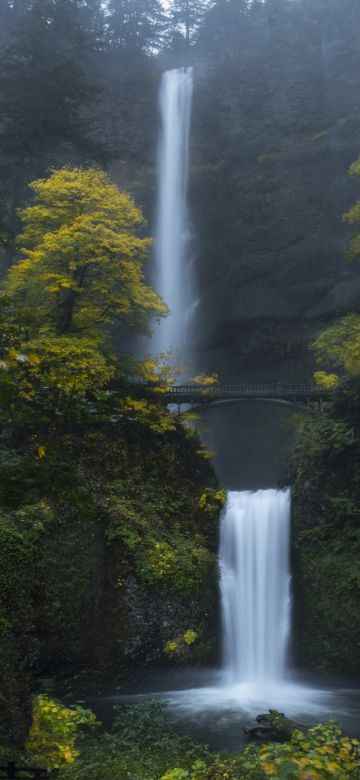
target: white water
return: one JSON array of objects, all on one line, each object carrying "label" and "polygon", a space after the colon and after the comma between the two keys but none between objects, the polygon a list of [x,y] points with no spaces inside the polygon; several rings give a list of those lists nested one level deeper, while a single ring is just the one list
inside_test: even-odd
[{"label": "white water", "polygon": [[[165,692],[172,710],[187,721],[193,715],[198,723],[208,712],[216,712],[215,727],[229,714],[244,713],[254,715],[269,707],[275,707],[292,716],[302,713],[317,719],[331,711],[328,692],[315,690],[286,678],[286,657],[290,628],[290,580],[289,563],[290,491],[265,490],[254,492],[231,492],[222,519],[220,548],[224,659],[223,674],[210,674],[208,686]],[[152,341],[152,351],[159,353],[175,348],[184,358],[190,354],[186,342],[188,325],[197,304],[191,289],[189,254],[189,222],[186,202],[188,173],[189,138],[193,85],[192,68],[164,72],[160,90],[160,108],[162,124],[158,163],[158,214],[155,247],[156,268],[154,285],[172,312],[155,329]],[[164,699],[164,691],[148,694]]]},{"label": "white water", "polygon": [[224,669],[228,683],[262,683],[271,684],[284,678],[287,647],[290,630],[290,582],[289,559],[290,527],[290,490],[269,490],[253,492],[230,492],[222,518],[220,552],[223,629]]},{"label": "white water", "polygon": [[330,692],[312,689],[291,679],[286,668],[287,651],[290,632],[290,573],[289,558],[290,536],[290,490],[267,489],[254,492],[230,492],[222,517],[220,546],[221,590],[223,626],[223,644],[224,656],[222,673],[213,677],[211,686],[167,692],[173,710],[179,718],[193,716],[198,720],[211,711],[219,713],[215,724],[217,728],[222,718],[225,725],[230,713],[246,713],[253,716],[268,708],[276,708],[292,716],[300,716],[313,722],[342,712],[335,702],[330,703]]},{"label": "white water", "polygon": [[155,246],[156,273],[154,286],[170,309],[170,315],[155,328],[152,343],[152,351],[159,353],[174,349],[181,353],[185,350],[188,320],[195,305],[191,295],[188,258],[189,224],[186,200],[188,173],[189,138],[193,87],[193,75],[192,68],[184,68],[165,72],[162,77],[160,92],[160,107],[162,126],[158,162],[158,213]]}]

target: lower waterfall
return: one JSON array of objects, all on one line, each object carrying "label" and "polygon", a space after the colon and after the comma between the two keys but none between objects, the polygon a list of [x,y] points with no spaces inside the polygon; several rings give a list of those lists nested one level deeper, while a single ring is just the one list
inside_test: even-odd
[{"label": "lower waterfall", "polygon": [[226,680],[229,684],[266,682],[271,684],[284,678],[287,648],[290,630],[290,580],[289,557],[290,531],[290,490],[269,489],[252,492],[230,492],[222,518],[220,552],[221,580],[220,584],[222,604],[224,665]]},{"label": "lower waterfall", "polygon": [[[236,749],[241,741],[242,727],[249,724],[257,715],[270,709],[276,709],[301,722],[313,725],[324,718],[344,716],[335,697],[330,690],[314,688],[287,665],[291,617],[290,578],[290,527],[291,501],[290,490],[265,489],[254,491],[230,492],[221,519],[220,548],[220,585],[222,608],[223,663],[221,669],[204,669],[182,670],[183,677],[178,677],[176,682],[173,669],[167,678],[166,697],[174,722],[186,724],[184,733],[188,734],[188,728],[202,740],[206,728],[206,739],[219,735],[219,742],[214,747],[221,749],[224,743]],[[145,696],[164,700],[164,687]]]}]

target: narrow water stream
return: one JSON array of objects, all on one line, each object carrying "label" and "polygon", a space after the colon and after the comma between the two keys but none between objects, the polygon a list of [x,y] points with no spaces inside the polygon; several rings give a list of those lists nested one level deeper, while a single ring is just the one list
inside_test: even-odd
[{"label": "narrow water stream", "polygon": [[186,199],[188,176],[188,157],[193,85],[193,72],[191,67],[167,71],[163,74],[160,87],[159,101],[161,120],[161,131],[158,158],[158,208],[155,244],[155,271],[154,286],[163,298],[170,310],[170,315],[155,328],[151,348],[153,352],[160,353],[173,349],[179,350],[182,359],[186,357],[187,325],[193,305],[188,258],[189,223]]}]

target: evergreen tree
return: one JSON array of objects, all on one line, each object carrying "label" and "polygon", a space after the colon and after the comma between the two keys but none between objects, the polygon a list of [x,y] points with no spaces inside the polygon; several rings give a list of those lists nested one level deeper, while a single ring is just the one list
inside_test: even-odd
[{"label": "evergreen tree", "polygon": [[121,48],[148,52],[159,49],[162,40],[165,18],[162,5],[160,0],[110,0],[108,7],[108,16],[107,23],[109,44],[113,48]]},{"label": "evergreen tree", "polygon": [[106,42],[105,23],[105,11],[104,4],[99,0],[88,0],[79,6],[79,17],[85,30],[90,37],[93,47],[103,50],[105,47]]},{"label": "evergreen tree", "polygon": [[211,52],[222,57],[230,52],[239,53],[239,36],[244,30],[244,23],[249,19],[250,13],[250,9],[247,0],[217,0],[207,11],[199,35],[199,41],[202,50]]},{"label": "evergreen tree", "polygon": [[89,154],[99,153],[100,149],[91,139],[87,124],[83,120],[84,108],[90,108],[96,98],[96,90],[87,77],[82,59],[90,55],[94,43],[82,25],[78,7],[72,0],[60,0],[49,14],[47,2],[41,2],[35,6],[13,35],[1,58],[0,96],[2,107],[2,126],[0,136],[1,148],[12,158],[37,161],[38,173],[46,163],[48,154],[57,150],[60,143],[67,143]]},{"label": "evergreen tree", "polygon": [[170,30],[171,34],[177,33],[182,35],[185,40],[187,49],[195,37],[204,18],[205,12],[210,6],[210,0],[172,0],[169,10]]},{"label": "evergreen tree", "polygon": [[45,0],[39,0],[14,28],[1,57],[0,66],[0,99],[2,110],[0,134],[0,167],[2,171],[4,212],[2,217],[3,227],[2,233],[7,245],[9,263],[13,254],[13,241],[18,228],[16,210],[22,202],[27,181],[36,176],[42,175],[48,166],[64,160],[92,160],[103,161],[109,158],[109,151],[102,142],[95,141],[92,118],[99,92],[98,87],[88,77],[85,64],[94,54],[96,43],[93,36],[84,26],[83,11],[74,0],[58,0],[54,5]]}]

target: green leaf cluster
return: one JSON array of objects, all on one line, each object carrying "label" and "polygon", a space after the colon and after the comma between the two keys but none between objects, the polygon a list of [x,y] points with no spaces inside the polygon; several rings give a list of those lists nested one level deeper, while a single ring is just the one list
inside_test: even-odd
[{"label": "green leaf cluster", "polygon": [[169,657],[174,657],[183,659],[191,655],[191,650],[192,646],[199,638],[199,632],[192,629],[188,629],[183,633],[178,635],[166,643],[164,649],[165,654]]},{"label": "green leaf cluster", "polygon": [[190,771],[183,768],[170,769],[160,780],[265,780],[269,777],[278,780],[346,780],[359,778],[360,762],[360,744],[358,740],[345,737],[335,722],[330,721],[327,725],[318,725],[308,731],[305,735],[298,731],[294,732],[289,742],[278,744],[273,743],[265,744],[260,747],[253,745],[246,747],[242,754],[238,754],[233,757],[214,757],[213,763],[195,762]]},{"label": "green leaf cluster", "polygon": [[[340,370],[341,375],[353,377],[360,377],[360,315],[356,313],[350,313],[339,319],[318,335],[312,345],[318,363]],[[360,256],[360,232],[356,232],[351,239],[348,255],[349,260],[358,260]],[[360,224],[360,199],[344,216],[344,220],[351,224]],[[323,370],[315,375],[316,380],[325,387],[333,387],[336,383],[336,375],[332,374],[327,375]],[[360,177],[360,157],[350,168],[350,174],[356,177]]]},{"label": "green leaf cluster", "polygon": [[144,705],[129,705],[118,709],[111,732],[105,732],[87,740],[82,744],[80,756],[62,772],[61,778],[75,780],[114,780],[129,780],[158,780],[166,772],[168,767],[174,767],[180,763],[187,769],[200,761],[204,767],[210,753],[205,745],[194,744],[187,736],[180,736],[169,729],[165,703],[154,701]]},{"label": "green leaf cluster", "polygon": [[[129,705],[118,709],[111,732],[97,733],[81,739],[78,753],[72,742],[74,732],[73,724],[78,716],[78,708],[64,708],[45,699],[45,706],[54,710],[50,717],[50,744],[52,739],[52,719],[55,720],[55,732],[62,717],[60,745],[71,737],[70,760],[62,760],[61,778],[72,780],[111,780],[115,777],[119,780],[174,780],[265,780],[270,777],[286,780],[358,780],[360,767],[360,744],[358,740],[345,737],[336,723],[332,721],[325,725],[320,724],[308,730],[306,734],[294,731],[290,740],[284,743],[267,743],[260,746],[251,743],[241,752],[230,755],[211,754],[206,746],[194,743],[187,737],[180,736],[170,730],[166,714],[166,703],[154,701],[144,705]],[[95,717],[83,710],[82,723],[93,724]],[[45,740],[42,752],[46,758],[47,744]],[[66,730],[66,739],[61,733]]]},{"label": "green leaf cluster", "polygon": [[[335,368],[348,375],[357,377],[360,376],[360,315],[352,313],[336,321],[328,328],[318,335],[313,345],[318,363],[323,363]],[[329,387],[334,386],[334,379],[336,379],[336,375],[332,374],[327,375],[323,373],[314,377],[320,379],[320,383]],[[325,383],[321,380],[322,376]]]},{"label": "green leaf cluster", "polygon": [[[193,659],[207,658],[212,648],[206,622],[207,616],[214,608],[217,577],[216,556],[218,509],[211,514],[198,508],[199,500],[207,485],[217,484],[212,470],[196,453],[197,445],[180,427],[161,436],[129,420],[115,426],[110,422],[91,427],[71,424],[68,430],[34,429],[4,432],[0,439],[0,465],[2,476],[0,487],[0,569],[0,691],[0,735],[12,733],[21,740],[28,715],[29,695],[34,667],[29,668],[29,660],[35,652],[36,671],[46,665],[47,675],[63,669],[71,675],[81,674],[92,680],[109,674],[122,675],[125,665],[137,661],[145,664],[162,655],[166,642],[176,635],[198,632],[198,639],[186,647]],[[164,609],[164,627],[160,633],[145,624],[134,628],[130,608],[134,597],[136,609],[145,614],[152,609]]]},{"label": "green leaf cluster", "polygon": [[79,754],[77,747],[81,728],[92,726],[96,723],[96,716],[92,712],[77,705],[70,707],[66,707],[61,703],[41,694],[34,698],[32,714],[32,722],[25,748],[34,758],[34,760],[38,760],[47,767],[57,769],[73,763]]},{"label": "green leaf cluster", "polygon": [[302,417],[298,422],[296,446],[293,453],[291,471],[293,514],[293,582],[296,620],[294,627],[299,664],[315,669],[356,674],[360,656],[360,644],[357,638],[360,630],[357,607],[360,596],[360,583],[358,575],[358,559],[360,552],[359,521],[360,517],[359,436],[360,424],[359,383],[353,380],[339,386],[332,403],[327,406],[322,415]]}]

